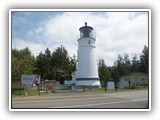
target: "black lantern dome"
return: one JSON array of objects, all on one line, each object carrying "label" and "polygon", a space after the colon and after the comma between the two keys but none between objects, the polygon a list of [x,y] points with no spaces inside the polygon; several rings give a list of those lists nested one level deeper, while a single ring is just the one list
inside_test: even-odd
[{"label": "black lantern dome", "polygon": [[85,26],[84,26],[79,29],[80,33],[80,37],[92,37],[92,34],[93,28],[89,26],[87,26],[87,22],[85,22]]}]

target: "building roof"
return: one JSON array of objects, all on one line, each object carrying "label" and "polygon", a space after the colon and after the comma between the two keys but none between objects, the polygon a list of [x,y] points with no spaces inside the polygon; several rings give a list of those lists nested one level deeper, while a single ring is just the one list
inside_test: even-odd
[{"label": "building roof", "polygon": [[79,30],[81,31],[83,29],[89,29],[93,30],[93,28],[89,26],[87,26],[87,22],[85,22],[85,26],[81,27]]},{"label": "building roof", "polygon": [[131,73],[127,75],[121,76],[121,78],[120,79],[128,77],[138,77],[136,78],[144,76],[148,76],[148,73],[138,72],[134,72],[132,73]]}]

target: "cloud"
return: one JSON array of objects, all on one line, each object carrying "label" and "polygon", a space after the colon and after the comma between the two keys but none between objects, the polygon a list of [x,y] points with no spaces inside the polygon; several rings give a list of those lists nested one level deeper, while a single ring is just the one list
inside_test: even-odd
[{"label": "cloud", "polygon": [[43,29],[43,27],[39,26],[41,27],[38,27],[35,31],[36,34],[38,34],[42,33]]},{"label": "cloud", "polygon": [[14,48],[18,49],[22,49],[28,47],[30,49],[34,56],[37,56],[41,51],[45,51],[46,47],[46,46],[41,45],[43,44],[39,44],[29,41],[17,38],[12,38],[12,46],[13,50]]},{"label": "cloud", "polygon": [[12,21],[13,19],[12,24],[15,25],[22,24],[26,24],[27,22],[25,18],[21,17],[19,17],[13,16]]},{"label": "cloud", "polygon": [[34,32],[30,30],[30,31],[27,32],[27,36],[31,37],[34,36]]},{"label": "cloud", "polygon": [[[140,55],[144,45],[148,45],[148,17],[146,13],[142,12],[86,12],[63,12],[65,13],[54,15],[49,17],[49,19],[45,19],[41,20],[41,24],[37,23],[37,28],[32,28],[28,31],[27,35],[28,41],[24,39],[15,39],[13,44],[17,47],[21,48],[29,45],[32,52],[36,55],[41,51],[45,50],[47,47],[51,50],[53,50],[61,45],[62,45],[68,50],[70,57],[74,54],[77,55],[78,44],[77,40],[79,37],[79,28],[84,26],[84,22],[88,22],[88,25],[93,27],[96,39],[96,43],[97,59],[102,58],[105,60],[107,65],[111,66],[117,58],[118,54],[128,53],[131,57],[135,54]],[[30,35],[31,39],[28,38]],[[35,37],[35,39],[32,38]]]},{"label": "cloud", "polygon": [[100,59],[101,58],[105,59],[108,66],[109,65],[113,65],[114,62],[117,58],[118,54],[124,54],[125,52],[129,54],[131,59],[134,54],[141,54],[141,52],[144,46],[148,44],[148,30],[147,26],[148,26],[147,16],[146,14],[142,14],[138,16],[130,18],[130,13],[108,13],[109,18],[108,19],[108,23],[106,23],[106,25],[107,27],[100,28],[100,30],[97,37],[97,46]]},{"label": "cloud", "polygon": [[28,23],[28,19],[25,19],[30,16],[31,12],[12,12],[12,25],[23,25]]},{"label": "cloud", "polygon": [[87,21],[88,23],[88,25],[97,27],[102,26],[103,26],[103,23],[106,22],[106,17],[107,19],[106,13],[102,15],[93,14],[92,12],[66,12],[60,15],[55,16],[57,17],[52,17],[47,21],[46,21],[42,24],[44,32],[43,34],[43,38],[45,38],[46,44],[50,45],[51,44],[61,44],[65,46],[68,50],[71,56],[72,55],[74,54],[77,55],[78,44],[77,39],[78,39],[80,35],[79,28],[83,26],[84,26],[84,22]]}]

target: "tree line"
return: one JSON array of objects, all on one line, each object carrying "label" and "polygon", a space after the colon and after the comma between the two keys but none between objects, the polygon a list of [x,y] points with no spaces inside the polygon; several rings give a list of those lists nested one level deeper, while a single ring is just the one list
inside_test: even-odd
[{"label": "tree line", "polygon": [[[70,57],[67,50],[64,46],[59,46],[61,47],[58,47],[54,50],[51,52],[48,47],[43,54],[41,51],[38,56],[35,57],[31,52],[28,47],[25,48],[20,50],[16,49],[12,49],[11,56],[11,77],[12,81],[18,81],[21,79],[21,75],[24,74],[37,74],[41,75],[41,78],[46,79],[60,81],[58,82],[63,83],[65,79],[66,80],[71,80],[72,78],[71,73],[76,69],[76,65],[77,59],[76,61],[76,56],[74,55]],[[113,66],[107,66],[104,60],[105,59],[99,59],[98,64],[98,68],[100,80],[118,80],[121,76],[126,75],[132,72],[143,72],[148,73],[148,47],[144,45],[144,48],[139,59],[136,55],[131,59],[133,60],[129,60],[129,56],[126,52],[122,55],[118,55],[117,60],[115,61]]]},{"label": "tree line", "polygon": [[148,48],[149,47],[145,46],[144,47],[141,54],[139,58],[138,58],[136,54],[133,56],[132,60],[129,59],[129,55],[126,53],[125,53],[122,55],[118,55],[117,60],[115,61],[113,66],[109,67],[106,65],[104,60],[102,59],[100,59],[98,65],[99,75],[100,79],[105,81],[108,80],[112,80],[116,81],[120,79],[121,76],[127,75],[134,72],[139,72],[148,73],[149,71],[149,65],[148,67],[149,61],[148,62],[149,57],[149,53]]},{"label": "tree line", "polygon": [[16,49],[12,49],[12,52],[11,57],[12,55],[11,64],[11,73],[12,81],[20,80],[22,74],[37,74],[41,75],[41,78],[51,80],[56,80],[61,82],[62,84],[65,78],[66,79],[71,79],[71,74],[76,68],[76,56],[74,56],[70,57],[68,54],[67,48],[66,50],[65,47],[61,46],[59,47],[58,47],[53,51],[52,52],[47,48],[43,54],[41,51],[37,57],[34,57],[28,47],[25,48],[21,50]]}]

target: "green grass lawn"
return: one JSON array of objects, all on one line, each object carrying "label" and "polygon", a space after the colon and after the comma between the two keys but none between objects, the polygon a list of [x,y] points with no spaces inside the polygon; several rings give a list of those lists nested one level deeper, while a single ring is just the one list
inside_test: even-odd
[{"label": "green grass lawn", "polygon": [[132,89],[134,88],[128,89],[119,89],[118,87],[117,91],[114,89],[106,89],[106,90],[105,92],[105,88],[95,89],[89,89],[85,91],[87,91],[94,92],[92,93],[97,93],[110,92],[121,92],[119,91],[124,92],[134,90],[147,90],[148,88],[148,86],[143,87],[145,86],[137,86],[139,87]]},{"label": "green grass lawn", "polygon": [[[44,96],[48,94],[44,91],[40,91],[40,92],[36,89],[31,89],[27,91],[27,96]],[[24,97],[24,95],[25,97],[24,90],[12,90],[12,97],[16,97],[19,96]]]},{"label": "green grass lawn", "polygon": [[[105,92],[105,88],[96,89],[90,88],[85,88],[85,92],[96,93],[106,93],[121,92],[125,92],[133,90],[147,90],[148,88],[148,86],[143,87],[145,86],[139,86],[133,89],[117,89],[117,92],[115,89],[111,89],[110,91],[110,89],[106,89],[106,90]],[[31,87],[27,92],[27,96],[46,96],[49,94],[44,91],[39,92],[37,89],[37,86],[33,87]],[[22,96],[20,97],[25,97],[24,90],[12,90],[11,94],[12,92],[12,97],[18,97]],[[56,93],[52,93],[54,94],[58,94],[58,92],[54,92]],[[51,93],[50,91],[49,93]]]}]

